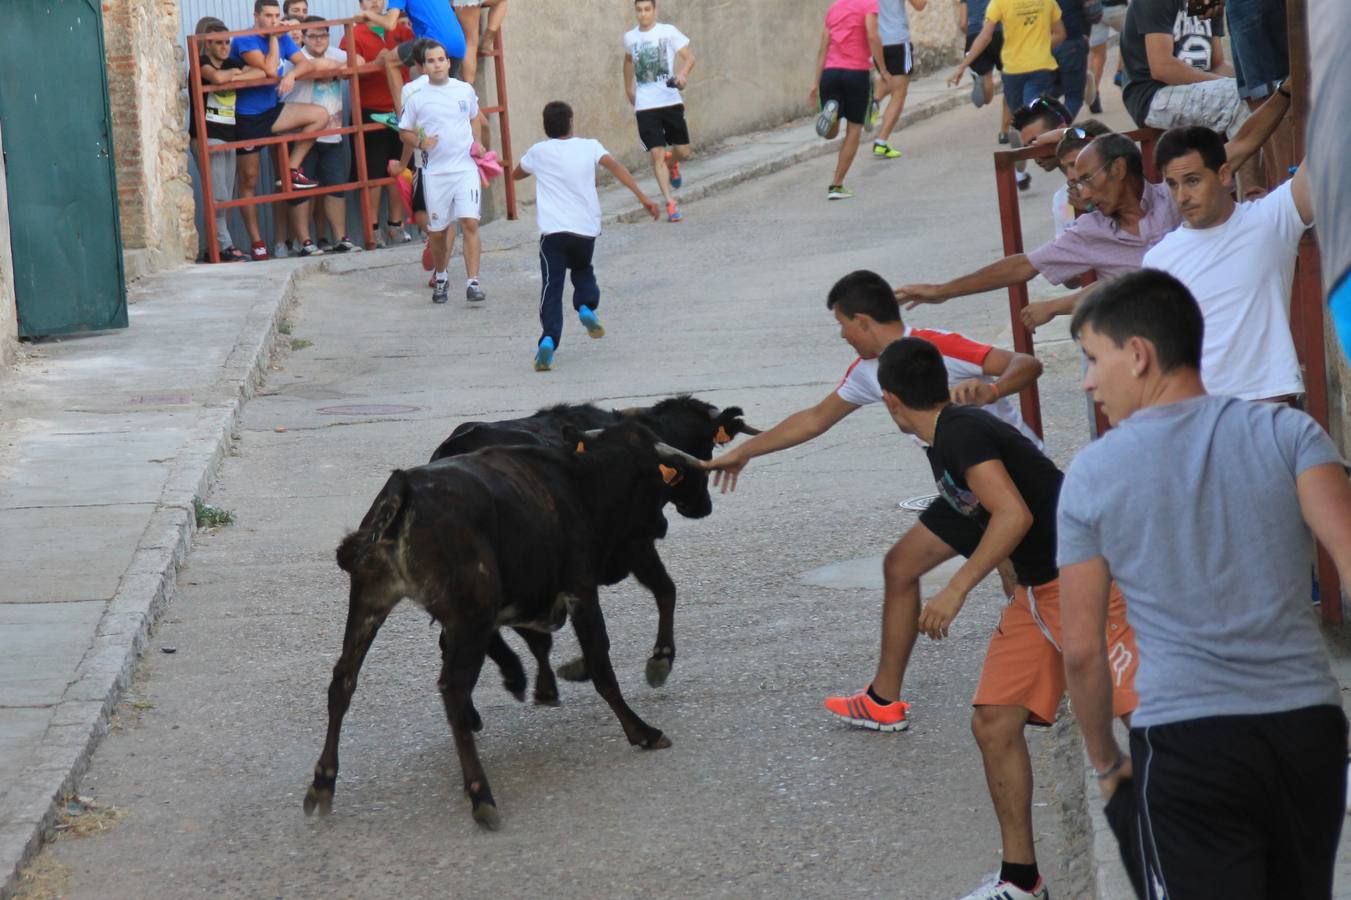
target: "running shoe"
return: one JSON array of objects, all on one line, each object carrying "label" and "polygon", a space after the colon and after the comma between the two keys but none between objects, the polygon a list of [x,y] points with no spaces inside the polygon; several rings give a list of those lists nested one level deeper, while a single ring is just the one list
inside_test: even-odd
[{"label": "running shoe", "polygon": [[468,281],[466,289],[466,300],[472,302],[481,302],[486,300],[486,293],[481,287],[477,279],[473,279]]},{"label": "running shoe", "polygon": [[1119,69],[1115,74],[1113,78],[1113,82],[1115,86],[1122,87],[1123,85],[1123,72]]},{"label": "running shoe", "polygon": [[539,343],[534,360],[534,370],[539,372],[552,370],[555,346],[552,338],[546,336]]},{"label": "running shoe", "polygon": [[875,97],[871,97],[863,125],[864,131],[871,133],[875,128],[877,124],[879,115],[880,105]]},{"label": "running shoe", "polygon": [[842,185],[833,185],[828,188],[827,196],[828,200],[835,200],[852,198],[854,195],[849,189]]},{"label": "running shoe", "polygon": [[312,240],[305,240],[300,249],[298,254],[302,257],[308,257],[312,256],[323,255],[324,251],[317,246]]},{"label": "running shoe", "polygon": [[292,168],[290,172],[292,184],[295,189],[309,189],[318,187],[319,183],[309,178],[299,168]]},{"label": "running shoe", "polygon": [[824,104],[815,122],[815,130],[820,137],[825,138],[830,131],[835,125],[838,119],[839,105],[838,100],[832,99]]},{"label": "running shoe", "polygon": [[392,112],[374,113],[369,116],[372,122],[382,124],[397,131],[399,129],[398,120],[398,116]]},{"label": "running shoe", "polygon": [[1019,172],[1017,175],[1017,186],[1019,191],[1025,191],[1030,188],[1031,180],[1030,174],[1025,172]]},{"label": "running shoe", "polygon": [[973,83],[971,91],[971,99],[974,106],[978,108],[982,107],[988,102],[985,93],[983,79],[973,71],[970,72]]},{"label": "running shoe", "polygon": [[400,222],[392,224],[387,223],[386,228],[386,233],[389,244],[405,244],[411,242],[412,238],[407,232],[404,227],[404,223]]},{"label": "running shoe", "polygon": [[905,730],[908,726],[907,712],[910,705],[900,700],[890,704],[882,705],[872,700],[865,690],[854,695],[829,697],[824,702],[825,708],[830,712],[854,725],[882,732],[896,732]]},{"label": "running shoe", "polygon": [[251,246],[251,259],[254,261],[265,261],[270,259],[265,243],[262,241],[254,241]]},{"label": "running shoe", "polygon": [[1099,98],[1095,98],[1088,106],[1090,112],[1095,115],[1100,115],[1104,112]]},{"label": "running shoe", "polygon": [[220,258],[222,262],[239,262],[248,261],[249,257],[233,245],[231,245],[220,251]]},{"label": "running shoe", "polygon": [[1002,132],[1002,131],[998,133],[997,140],[998,144],[1009,144],[1010,140],[1007,132]]},{"label": "running shoe", "polygon": [[671,187],[677,189],[683,186],[683,178],[680,171],[679,163],[674,159],[673,154],[668,151],[665,156],[665,160],[669,173],[669,178]]},{"label": "running shoe", "polygon": [[589,337],[596,339],[602,338],[605,334],[605,330],[599,321],[595,311],[591,308],[583,305],[578,311],[579,319],[587,331]]},{"label": "running shoe", "polygon": [[669,222],[679,222],[682,218],[682,214],[679,206],[675,201],[671,201],[666,204],[666,210]]},{"label": "running shoe", "polygon": [[421,258],[421,263],[425,271],[433,271],[434,267],[434,261],[429,239],[424,241],[424,247]]},{"label": "running shoe", "polygon": [[283,259],[288,257],[290,248],[289,242],[283,242],[279,241],[274,245],[272,257],[279,259]]},{"label": "running shoe", "polygon": [[448,280],[435,280],[433,287],[432,302],[435,304],[444,304],[448,302]]},{"label": "running shoe", "polygon": [[1050,895],[1044,878],[1040,878],[1032,891],[1027,891],[1007,881],[1000,881],[997,874],[975,891],[965,896],[962,900],[1049,900]]},{"label": "running shoe", "polygon": [[337,253],[354,252],[358,252],[362,249],[352,242],[348,236],[344,235],[336,242],[331,245],[330,250]]},{"label": "running shoe", "polygon": [[901,157],[902,153],[886,142],[880,143],[874,142],[872,152],[873,157],[879,159],[893,159]]}]

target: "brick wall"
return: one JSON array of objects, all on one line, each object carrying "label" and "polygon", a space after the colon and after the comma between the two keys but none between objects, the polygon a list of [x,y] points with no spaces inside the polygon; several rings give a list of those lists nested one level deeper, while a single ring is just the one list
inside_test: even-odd
[{"label": "brick wall", "polygon": [[183,92],[185,67],[178,43],[179,7],[176,0],[105,0],[102,4],[106,58],[122,231],[128,279],[193,258],[196,246],[191,185],[188,169]]}]

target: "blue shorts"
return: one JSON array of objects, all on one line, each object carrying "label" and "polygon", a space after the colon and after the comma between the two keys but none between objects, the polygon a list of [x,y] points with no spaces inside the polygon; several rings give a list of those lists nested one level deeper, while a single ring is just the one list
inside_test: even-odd
[{"label": "blue shorts", "polygon": [[1031,102],[1043,93],[1051,93],[1056,73],[1052,70],[1037,70],[1030,72],[1018,74],[1003,73],[1001,78],[1005,100],[1010,110],[1014,111]]},{"label": "blue shorts", "polygon": [[1273,93],[1278,83],[1289,75],[1287,24],[1284,0],[1227,0],[1226,9],[1230,41],[1239,95],[1246,100],[1258,100]]}]

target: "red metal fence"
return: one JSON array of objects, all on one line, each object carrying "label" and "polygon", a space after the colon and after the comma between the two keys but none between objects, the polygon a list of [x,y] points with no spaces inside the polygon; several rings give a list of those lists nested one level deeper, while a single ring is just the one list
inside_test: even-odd
[{"label": "red metal fence", "polygon": [[[217,210],[312,197],[353,190],[379,189],[395,181],[385,173],[371,173],[366,168],[365,133],[386,129],[384,124],[363,122],[359,75],[385,72],[383,63],[358,64],[353,18],[303,24],[306,29],[342,25],[347,48],[347,67],[306,76],[310,79],[344,77],[349,81],[351,125],[303,133],[292,132],[264,138],[209,144],[206,129],[204,95],[222,89],[202,81],[200,61],[202,40],[258,35],[285,34],[296,29],[294,25],[187,36],[190,69],[189,90],[195,99],[192,105],[200,167],[206,247],[211,263],[220,262],[216,230]],[[283,189],[244,198],[215,198],[210,171],[209,154],[257,146],[275,147],[280,156],[279,171]],[[297,140],[310,140],[325,136],[354,134],[352,150],[357,180],[339,185],[296,189],[290,178],[289,144]],[[478,55],[493,58],[497,105],[481,108],[481,113],[498,116],[501,164],[509,173],[512,166],[506,80],[502,34],[499,30],[492,50]],[[367,202],[360,202],[363,244],[368,249],[374,248],[374,224]],[[509,175],[504,180],[508,219],[517,218],[515,186]],[[230,82],[229,89],[235,90],[279,83],[280,77]]]}]

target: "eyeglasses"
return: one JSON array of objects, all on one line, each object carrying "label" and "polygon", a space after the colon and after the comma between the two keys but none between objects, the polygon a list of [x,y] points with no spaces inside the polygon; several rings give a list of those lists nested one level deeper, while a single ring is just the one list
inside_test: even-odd
[{"label": "eyeglasses", "polygon": [[1091,173],[1080,178],[1072,179],[1068,179],[1068,185],[1071,190],[1080,191],[1089,186],[1095,177],[1114,162],[1116,160],[1108,160]]},{"label": "eyeglasses", "polygon": [[326,31],[320,32],[306,32],[305,35],[306,39],[312,39],[317,40],[322,39],[326,40],[330,38],[330,34]]}]

